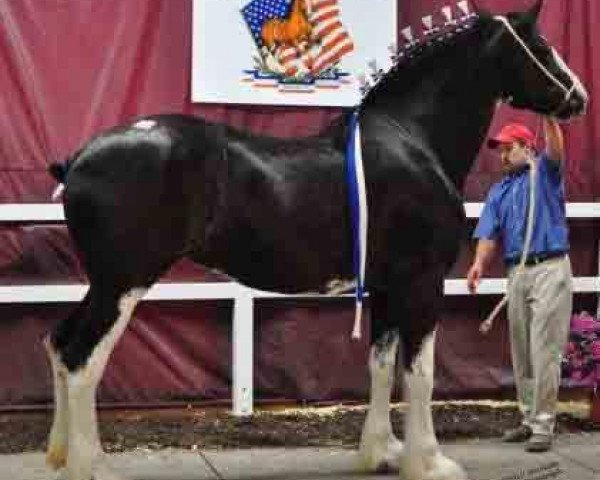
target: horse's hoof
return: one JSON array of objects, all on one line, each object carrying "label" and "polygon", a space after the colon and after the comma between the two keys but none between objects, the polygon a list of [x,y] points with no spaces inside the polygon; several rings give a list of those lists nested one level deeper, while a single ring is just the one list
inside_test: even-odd
[{"label": "horse's hoof", "polygon": [[384,474],[397,473],[399,470],[399,464],[398,460],[388,459],[384,459],[366,458],[361,456],[358,461],[358,465],[357,469],[359,473],[372,474]]},{"label": "horse's hoof", "polygon": [[407,455],[403,456],[400,465],[401,478],[408,480],[468,480],[468,476],[459,464],[453,460],[444,456],[439,452],[432,458],[421,458],[417,459],[411,458]]},{"label": "horse's hoof", "polygon": [[47,452],[46,457],[46,462],[48,466],[54,470],[58,470],[65,467],[67,459],[67,449],[63,446],[50,446]]},{"label": "horse's hoof", "polygon": [[425,477],[425,480],[468,480],[467,474],[459,464],[450,458],[443,456],[440,452],[437,456],[431,469]]},{"label": "horse's hoof", "polygon": [[379,474],[396,473],[399,471],[400,463],[400,458],[404,449],[403,443],[393,436],[385,442],[362,442],[358,454],[358,471],[366,473],[375,473]]}]

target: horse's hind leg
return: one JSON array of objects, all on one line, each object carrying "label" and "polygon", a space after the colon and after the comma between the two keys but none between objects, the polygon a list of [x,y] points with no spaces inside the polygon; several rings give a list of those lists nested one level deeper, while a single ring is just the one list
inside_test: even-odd
[{"label": "horse's hind leg", "polygon": [[68,417],[67,392],[67,384],[66,382],[67,370],[62,363],[58,354],[52,344],[51,338],[47,336],[44,340],[44,346],[46,350],[50,361],[52,373],[54,389],[54,413],[53,422],[48,441],[46,461],[49,466],[55,470],[65,467],[67,455]]},{"label": "horse's hind leg", "polygon": [[[58,352],[66,370],[65,379],[66,389],[68,437],[67,441],[68,449],[66,460],[66,471],[68,480],[103,480],[114,477],[102,465],[103,454],[98,432],[95,402],[96,390],[113,349],[126,327],[136,305],[148,289],[144,288],[122,289],[97,287],[93,281],[88,296],[88,301],[84,303],[76,322],[71,322],[73,330],[69,336],[66,343],[58,346]],[[62,414],[64,416],[64,396]]]},{"label": "horse's hind leg", "polygon": [[371,306],[374,342],[371,348],[369,360],[369,368],[371,380],[370,403],[366,419],[363,426],[359,449],[360,470],[372,472],[398,471],[400,456],[403,450],[403,444],[395,436],[392,430],[390,418],[390,400],[394,381],[396,360],[399,340],[398,329],[386,325],[387,313],[387,294],[372,293]]},{"label": "horse's hind leg", "polygon": [[49,435],[46,460],[48,465],[54,470],[58,470],[66,465],[68,442],[68,411],[67,388],[67,377],[68,371],[61,358],[59,351],[64,348],[70,338],[74,334],[80,312],[86,308],[89,301],[89,292],[80,304],[68,317],[61,321],[52,334],[44,338],[43,343],[49,359],[52,374],[54,390],[54,413],[51,431]]}]

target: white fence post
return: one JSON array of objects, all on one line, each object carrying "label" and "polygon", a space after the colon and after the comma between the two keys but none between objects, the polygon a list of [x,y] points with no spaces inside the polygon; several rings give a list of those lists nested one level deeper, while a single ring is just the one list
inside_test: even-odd
[{"label": "white fence post", "polygon": [[237,416],[250,416],[253,412],[253,364],[254,356],[253,349],[254,324],[253,307],[254,301],[251,289],[240,287],[234,299],[233,312],[232,355],[233,370],[232,375],[232,392],[233,414]]}]

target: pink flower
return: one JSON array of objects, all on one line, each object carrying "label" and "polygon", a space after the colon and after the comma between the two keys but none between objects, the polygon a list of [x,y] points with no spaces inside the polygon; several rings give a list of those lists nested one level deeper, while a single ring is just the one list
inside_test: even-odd
[{"label": "pink flower", "polygon": [[591,346],[591,350],[592,356],[595,360],[600,361],[600,341],[594,341]]},{"label": "pink flower", "polygon": [[582,312],[579,314],[573,315],[571,319],[571,330],[578,332],[592,331],[600,329],[600,322],[598,321],[587,312]]}]

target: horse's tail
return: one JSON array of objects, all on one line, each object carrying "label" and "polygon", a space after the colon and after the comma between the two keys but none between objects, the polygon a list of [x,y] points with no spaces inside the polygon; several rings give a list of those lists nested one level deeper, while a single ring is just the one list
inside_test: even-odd
[{"label": "horse's tail", "polygon": [[51,163],[48,168],[49,174],[58,182],[58,186],[55,189],[52,195],[52,200],[57,200],[61,195],[64,189],[64,186],[68,172],[71,163],[70,159],[62,163],[56,162]]}]

